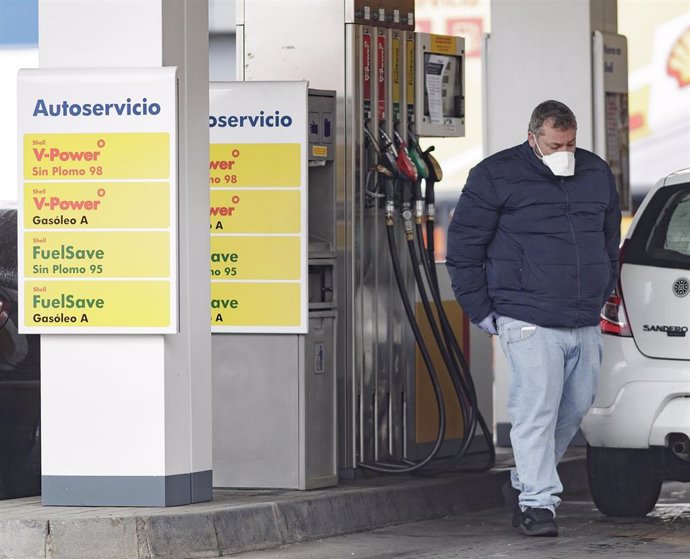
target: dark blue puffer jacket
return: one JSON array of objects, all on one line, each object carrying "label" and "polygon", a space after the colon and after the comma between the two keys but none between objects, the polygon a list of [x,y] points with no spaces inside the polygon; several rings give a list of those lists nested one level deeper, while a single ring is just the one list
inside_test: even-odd
[{"label": "dark blue puffer jacket", "polygon": [[593,153],[580,149],[575,150],[575,176],[558,178],[535,154],[526,142],[487,158],[471,170],[448,230],[447,264],[454,293],[470,320],[477,323],[491,312],[547,327],[580,327],[598,324],[601,307],[617,282],[621,215],[614,180],[608,165]]}]

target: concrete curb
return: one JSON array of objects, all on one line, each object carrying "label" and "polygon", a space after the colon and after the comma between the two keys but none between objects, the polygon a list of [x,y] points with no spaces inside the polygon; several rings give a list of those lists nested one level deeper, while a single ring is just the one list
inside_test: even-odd
[{"label": "concrete curb", "polygon": [[[208,558],[367,530],[397,524],[453,515],[503,505],[500,488],[509,475],[507,469],[481,474],[448,474],[434,478],[374,479],[342,483],[338,488],[301,493],[291,492],[263,502],[222,505],[213,509],[200,505],[167,509],[157,514],[139,514],[136,509],[128,509],[119,516],[99,516],[92,508],[88,517],[71,514],[67,519],[30,520],[2,519],[9,514],[0,514],[0,559],[187,559]],[[569,494],[587,491],[585,458],[581,456],[565,460],[558,468]],[[36,504],[36,515],[45,508]]]}]

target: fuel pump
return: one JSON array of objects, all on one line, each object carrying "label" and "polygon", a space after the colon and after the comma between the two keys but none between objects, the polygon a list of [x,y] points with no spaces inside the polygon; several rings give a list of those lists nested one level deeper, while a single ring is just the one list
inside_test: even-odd
[{"label": "fuel pump", "polygon": [[[433,257],[424,248],[422,227],[425,201],[422,195],[421,180],[427,180],[427,198],[433,205],[433,184],[443,174],[437,162],[421,151],[414,135],[410,132],[410,150],[395,129],[392,141],[385,131],[385,122],[381,121],[379,128],[379,141],[375,139],[368,126],[364,127],[370,149],[379,157],[374,168],[378,179],[384,182],[386,227],[390,256],[399,293],[421,354],[430,377],[439,409],[439,428],[434,446],[429,454],[419,462],[403,461],[407,464],[375,464],[359,463],[363,468],[386,473],[437,473],[448,470],[465,457],[479,423],[484,433],[489,450],[488,466],[481,468],[463,468],[464,471],[484,470],[493,466],[495,456],[488,429],[477,407],[477,398],[466,361],[452,331],[440,300],[439,289],[430,271],[433,266]],[[443,465],[432,464],[442,445],[446,423],[445,405],[437,373],[431,360],[426,342],[421,333],[405,287],[394,232],[396,203],[399,203],[407,245],[415,280],[430,327],[452,382],[460,406],[465,432],[460,448],[454,455],[445,459]],[[436,321],[420,269],[425,269],[426,283],[438,310],[440,329]],[[433,168],[430,172],[428,161]],[[417,241],[415,245],[415,228]]]},{"label": "fuel pump", "polygon": [[[365,122],[364,129],[368,142],[368,147],[379,157],[375,169],[379,180],[383,182],[385,195],[385,216],[386,234],[394,276],[407,318],[427,369],[438,405],[439,422],[436,440],[431,451],[423,460],[413,463],[408,461],[406,465],[389,463],[388,464],[359,462],[360,467],[381,473],[409,473],[418,471],[428,465],[437,455],[442,445],[445,433],[446,421],[445,407],[440,383],[425,341],[416,319],[406,290],[394,233],[396,199],[401,187],[410,191],[409,197],[403,192],[401,197],[403,218],[411,223],[411,187],[406,187],[405,183],[411,183],[417,179],[417,172],[405,149],[398,151],[385,131],[385,123],[382,121],[379,127],[379,140],[375,138]],[[376,187],[375,192],[380,190]]]},{"label": "fuel pump", "polygon": [[[379,78],[376,97],[367,95],[373,90],[367,80],[371,73],[364,67],[363,132],[365,147],[364,159],[368,169],[365,186],[368,207],[383,205],[386,234],[392,270],[400,299],[431,382],[438,409],[439,424],[432,450],[421,461],[401,460],[385,462],[360,460],[358,465],[363,468],[385,473],[437,473],[451,468],[467,455],[478,425],[482,427],[487,443],[489,456],[488,465],[481,470],[490,468],[494,462],[493,444],[487,426],[478,412],[476,393],[466,361],[443,309],[435,268],[433,235],[434,231],[434,185],[444,174],[431,152],[433,147],[423,153],[414,134],[414,113],[408,101],[406,126],[401,126],[402,111],[401,78],[392,70],[392,104],[386,102],[385,71],[385,57],[378,53],[376,74]],[[464,431],[457,452],[442,459],[437,458],[444,439],[447,421],[444,399],[435,365],[431,360],[429,349],[431,342],[437,347],[452,384],[459,406]],[[403,228],[414,284],[419,295],[433,338],[425,341],[413,311],[409,286],[406,282],[396,240],[396,211],[398,209]],[[389,60],[394,68],[400,68],[400,50],[392,49]],[[386,107],[392,108],[393,124],[390,128],[386,121]],[[425,212],[427,217],[427,244],[425,248],[423,228]],[[369,39],[365,35],[363,53],[369,53]],[[375,120],[378,124],[378,134],[375,138],[371,126]],[[404,128],[409,141],[403,140],[399,131]],[[437,317],[431,307],[431,298],[437,309]],[[426,192],[422,193],[422,179],[426,182]],[[376,33],[379,50],[381,35]]]},{"label": "fuel pump", "polygon": [[[336,271],[339,286],[337,301],[338,472],[341,478],[357,477],[366,468],[384,472],[438,470],[430,460],[472,438],[469,375],[448,335],[443,320],[438,328],[450,365],[438,360],[416,291],[419,280],[413,281],[414,268],[435,278],[433,260],[424,251],[433,251],[433,240],[420,252],[425,207],[421,181],[426,181],[427,211],[433,219],[433,181],[438,179],[421,153],[406,144],[409,129],[420,137],[464,135],[464,39],[415,32],[414,1],[406,0],[381,1],[377,10],[364,0],[349,1],[336,10],[335,1],[323,0],[309,4],[309,17],[294,20],[300,30],[321,46],[317,49],[297,45],[279,58],[270,55],[270,46],[280,49],[295,33],[294,25],[288,29],[281,23],[289,11],[278,7],[269,14],[259,9],[243,10],[238,32],[244,37],[243,64],[238,66],[245,80],[308,79],[337,91],[339,124],[334,138],[337,234]],[[454,394],[440,390],[443,366],[457,372],[451,390],[460,393],[463,431],[446,429],[451,421],[455,424]],[[427,281],[428,299],[436,301],[436,281]],[[417,264],[400,255],[409,251],[411,235]],[[244,4],[258,6],[259,0],[247,0]],[[420,324],[407,326],[415,318]],[[447,411],[442,398],[451,404]],[[426,342],[427,349],[416,349]],[[443,439],[447,446],[440,452]]]}]

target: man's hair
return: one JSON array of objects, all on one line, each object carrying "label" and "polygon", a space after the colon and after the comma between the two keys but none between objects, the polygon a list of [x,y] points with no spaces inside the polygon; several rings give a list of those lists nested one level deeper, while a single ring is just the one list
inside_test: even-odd
[{"label": "man's hair", "polygon": [[548,100],[537,105],[532,114],[529,122],[528,131],[538,136],[545,121],[553,118],[552,126],[557,129],[564,130],[577,129],[576,117],[570,108],[561,102],[553,100]]}]

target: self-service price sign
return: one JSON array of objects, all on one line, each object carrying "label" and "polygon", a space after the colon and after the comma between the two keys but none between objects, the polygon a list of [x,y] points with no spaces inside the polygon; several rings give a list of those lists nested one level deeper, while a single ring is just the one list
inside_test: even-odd
[{"label": "self-service price sign", "polygon": [[306,203],[307,173],[307,82],[234,82],[210,84],[210,221],[211,243],[210,267],[211,279],[211,317],[212,333],[303,333],[307,331],[307,210]]},{"label": "self-service price sign", "polygon": [[68,70],[22,70],[18,77],[19,162],[19,302],[23,333],[173,333],[177,331],[177,207],[176,70],[172,68],[134,69]]}]

